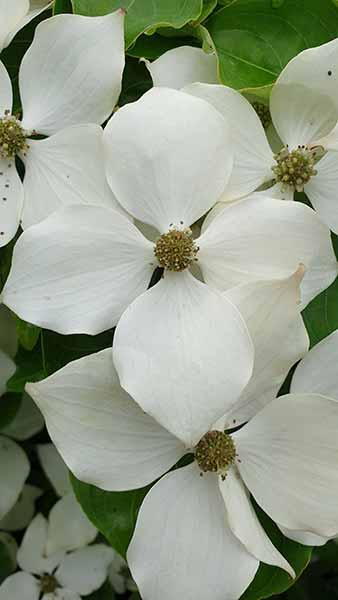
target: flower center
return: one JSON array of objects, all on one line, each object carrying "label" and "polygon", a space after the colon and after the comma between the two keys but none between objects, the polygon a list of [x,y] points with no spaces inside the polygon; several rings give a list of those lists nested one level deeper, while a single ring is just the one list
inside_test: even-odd
[{"label": "flower center", "polygon": [[222,478],[225,479],[227,471],[234,461],[236,456],[236,449],[233,440],[230,435],[224,432],[213,430],[204,435],[196,447],[195,452],[195,458],[202,472],[213,472],[221,474]]},{"label": "flower center", "polygon": [[172,228],[169,232],[160,236],[155,245],[154,252],[160,266],[171,271],[182,271],[188,267],[193,261],[197,260],[196,255],[199,249],[192,236],[192,231],[188,228],[182,230],[174,228]]},{"label": "flower center", "polygon": [[25,153],[29,147],[27,143],[27,134],[21,125],[20,121],[16,119],[16,117],[10,114],[9,111],[5,111],[4,117],[0,118],[0,158],[6,159],[8,158],[12,158],[21,152]]},{"label": "flower center", "polygon": [[314,166],[320,156],[318,156],[318,148],[311,150],[304,146],[298,146],[298,148],[290,152],[288,147],[283,148],[278,154],[274,155],[277,164],[271,168],[275,176],[275,181],[282,183],[282,185],[291,187],[298,192],[303,192],[305,183],[308,183],[311,177],[316,175],[317,172]]},{"label": "flower center", "polygon": [[54,576],[48,574],[44,574],[40,579],[40,584],[41,592],[44,594],[50,594],[54,593],[58,586],[58,583]]},{"label": "flower center", "polygon": [[258,102],[253,102],[253,104],[252,105],[259,117],[264,128],[265,129],[267,129],[271,122],[271,116],[270,111],[268,106],[262,103]]}]

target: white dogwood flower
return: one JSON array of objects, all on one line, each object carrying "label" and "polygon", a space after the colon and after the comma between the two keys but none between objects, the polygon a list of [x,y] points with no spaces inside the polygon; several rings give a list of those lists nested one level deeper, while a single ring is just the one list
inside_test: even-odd
[{"label": "white dogwood flower", "polygon": [[[210,104],[179,91],[154,87],[138,101],[119,110],[106,127],[104,136],[108,180],[122,207],[136,219],[153,227],[157,232],[157,242],[147,240],[127,217],[107,208],[74,206],[54,214],[42,223],[24,232],[15,247],[11,272],[3,292],[4,302],[24,320],[65,333],[98,333],[119,323],[115,339],[115,362],[123,387],[164,425],[189,437],[197,419],[203,429],[207,417],[211,425],[222,413],[224,408],[221,390],[227,385],[229,406],[236,401],[251,374],[252,352],[245,325],[232,304],[218,292],[250,281],[279,279],[291,276],[302,262],[312,277],[312,286],[307,301],[324,285],[316,279],[320,264],[320,278],[327,275],[321,266],[330,260],[336,264],[327,227],[320,222],[312,209],[296,203],[251,197],[229,206],[215,219],[198,239],[193,238],[190,228],[218,199],[226,186],[232,163],[226,121]],[[163,267],[164,276],[156,285],[146,291],[156,266]],[[200,268],[205,284],[196,279],[189,269],[197,264]],[[192,409],[197,399],[204,395],[210,400],[197,411]],[[166,402],[157,402],[164,394]]]},{"label": "white dogwood flower", "polygon": [[[24,228],[38,222],[62,206],[77,203],[89,203],[110,206],[116,205],[104,176],[101,123],[109,117],[119,96],[124,63],[123,10],[101,17],[86,17],[78,15],[59,15],[46,20],[37,26],[34,38],[21,63],[19,74],[19,83],[23,114],[21,122],[12,112],[12,89],[10,79],[4,66],[0,61],[0,245],[4,245],[14,237],[20,221]],[[15,156],[21,157],[26,168],[23,185],[15,168]],[[30,139],[36,134],[50,136],[45,139]],[[53,59],[53,69],[49,68]]]},{"label": "white dogwood flower", "polygon": [[112,361],[111,353],[108,349],[69,364],[45,380],[26,387],[44,414],[50,435],[71,470],[82,480],[107,490],[126,490],[144,486],[159,478],[188,453],[193,461],[187,466],[173,470],[160,479],[147,494],[139,511],[135,531],[127,553],[129,567],[143,597],[152,600],[186,597],[201,600],[208,596],[220,600],[237,600],[253,579],[260,561],[280,567],[294,577],[293,568],[272,544],[259,522],[250,500],[250,493],[265,512],[289,535],[310,531],[315,536],[331,537],[336,535],[338,523],[336,455],[338,451],[338,405],[334,400],[317,393],[295,393],[273,400],[240,429],[230,434],[224,430],[225,419],[220,420],[210,428],[206,426],[203,434],[189,447],[185,439],[174,435],[143,411],[120,386]]},{"label": "white dogwood flower", "polygon": [[[338,115],[337,91],[338,43],[337,39],[320,46],[305,50],[292,59],[282,71],[271,92],[270,107],[256,101],[252,106],[241,94],[230,88],[219,85],[202,85],[212,83],[215,77],[215,65],[200,53],[192,56],[184,49],[171,50],[152,63],[147,63],[155,85],[168,85],[179,88],[185,87],[185,91],[209,101],[231,122],[235,149],[234,170],[223,199],[227,201],[245,196],[263,185],[272,187],[268,192],[270,196],[285,199],[292,199],[295,191],[304,191],[322,219],[334,232],[338,233],[338,211],[336,199],[336,191],[338,183],[338,158],[334,151],[338,149],[338,130],[336,126]],[[271,118],[282,144],[276,153],[271,150],[263,128]],[[178,50],[184,55],[184,77],[176,55]]]},{"label": "white dogwood flower", "polygon": [[[114,557],[114,553],[111,548],[102,544],[81,547],[69,553],[60,550],[52,554],[46,553],[46,546],[49,524],[42,515],[38,513],[27,529],[17,555],[17,563],[22,570],[8,577],[0,587],[0,600],[17,600],[21,597],[30,600],[78,600],[100,588],[107,577],[109,566]],[[63,517],[65,530],[67,525],[71,525],[72,514],[64,510]]]},{"label": "white dogwood flower", "polygon": [[0,24],[0,52],[7,47],[18,32],[22,28],[42,12],[52,5],[52,0],[0,0],[0,13],[1,17]]}]

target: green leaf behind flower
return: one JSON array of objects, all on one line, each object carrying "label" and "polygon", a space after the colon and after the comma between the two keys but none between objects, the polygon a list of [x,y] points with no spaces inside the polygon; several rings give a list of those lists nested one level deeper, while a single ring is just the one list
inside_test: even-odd
[{"label": "green leaf behind flower", "polygon": [[289,60],[306,48],[320,45],[337,37],[338,29],[338,10],[330,0],[286,0],[278,6],[269,0],[235,0],[210,18],[206,23],[219,59],[219,73],[222,82],[236,89],[247,89],[264,88],[269,89]]}]

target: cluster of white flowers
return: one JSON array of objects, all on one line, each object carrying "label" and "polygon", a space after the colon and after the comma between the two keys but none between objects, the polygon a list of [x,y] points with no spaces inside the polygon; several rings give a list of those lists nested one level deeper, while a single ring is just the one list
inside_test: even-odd
[{"label": "cluster of white flowers", "polygon": [[[42,381],[27,384],[24,404],[0,440],[0,478],[7,481],[0,499],[0,528],[23,517],[27,528],[16,558],[21,571],[7,578],[0,588],[0,600],[78,600],[102,585],[114,560],[114,578],[122,563],[104,543],[91,545],[98,533],[83,514],[65,478],[63,463],[52,445],[38,447],[38,456],[59,497],[47,520],[40,513],[32,520],[38,489],[23,488],[29,472],[29,460],[16,441],[39,431],[45,425],[65,464],[79,480],[109,491],[133,490],[155,482],[141,505],[127,557],[129,568],[144,600],[238,600],[255,576],[260,562],[279,567],[295,578],[294,568],[271,543],[256,514],[251,496],[287,537],[307,545],[320,545],[338,535],[338,392],[338,335],[336,331],[312,349],[300,311],[336,279],[338,268],[329,231],[338,232],[338,40],[300,53],[284,68],[271,92],[270,105],[255,98],[252,103],[240,93],[217,83],[216,57],[197,48],[179,47],[147,65],[155,85],[138,100],[114,111],[120,93],[124,63],[123,10],[100,17],[61,15],[42,20],[19,69],[22,119],[12,114],[11,81],[0,61],[0,244],[5,245],[16,236],[19,225],[24,230],[15,244],[11,270],[1,295],[2,303],[26,322],[64,334],[96,334],[115,327],[113,347],[74,361]],[[50,2],[18,2],[18,10],[0,0],[0,43],[8,45],[17,29]],[[14,370],[15,346],[0,350],[1,393]],[[299,360],[289,394],[275,398],[291,367]],[[304,190],[314,209],[293,197]],[[15,506],[22,489],[26,489],[25,509]],[[15,168],[18,158],[25,164],[23,182]],[[33,398],[44,418],[31,407]]]}]

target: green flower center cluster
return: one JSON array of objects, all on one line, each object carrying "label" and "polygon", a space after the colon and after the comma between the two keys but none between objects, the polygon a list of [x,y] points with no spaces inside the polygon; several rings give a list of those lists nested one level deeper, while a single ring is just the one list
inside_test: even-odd
[{"label": "green flower center cluster", "polygon": [[58,583],[54,576],[47,574],[45,574],[41,577],[40,582],[40,588],[42,593],[45,594],[53,594],[57,588],[58,586],[59,588]]},{"label": "green flower center cluster", "polygon": [[6,159],[11,158],[20,153],[25,154],[29,147],[27,143],[26,133],[22,127],[20,121],[17,120],[16,117],[6,112],[4,116],[0,120],[0,158]]},{"label": "green flower center cluster", "polygon": [[275,182],[279,182],[286,186],[292,187],[295,191],[302,192],[304,189],[304,185],[309,182],[310,178],[316,175],[317,171],[314,167],[317,160],[316,150],[311,150],[304,146],[298,146],[298,148],[290,152],[287,147],[282,149],[278,154],[274,155],[277,164],[271,168],[275,176]]},{"label": "green flower center cluster", "polygon": [[196,255],[199,249],[192,236],[192,232],[189,228],[181,230],[173,228],[167,233],[160,236],[154,248],[154,252],[160,266],[171,271],[179,272],[189,267],[192,262],[196,260]]},{"label": "green flower center cluster", "polygon": [[219,431],[214,430],[205,434],[196,447],[195,452],[195,458],[202,472],[212,472],[221,474],[224,479],[227,471],[234,461],[236,456],[236,449],[233,440],[229,434]]},{"label": "green flower center cluster", "polygon": [[253,104],[252,105],[259,117],[264,128],[266,130],[272,121],[270,111],[268,106],[262,103],[258,102],[253,102]]}]

